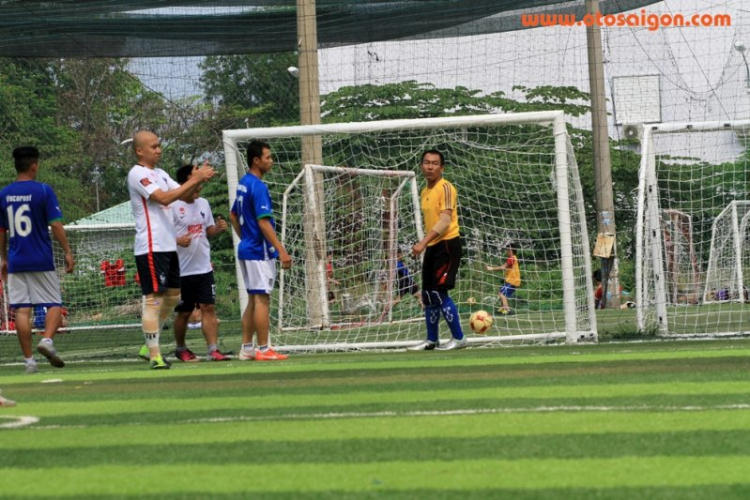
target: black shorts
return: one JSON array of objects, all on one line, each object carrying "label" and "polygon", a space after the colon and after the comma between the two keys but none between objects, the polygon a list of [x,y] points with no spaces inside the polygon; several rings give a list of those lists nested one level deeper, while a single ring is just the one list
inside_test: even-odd
[{"label": "black shorts", "polygon": [[148,295],[154,293],[164,293],[170,288],[180,288],[180,273],[178,256],[176,251],[174,252],[155,252],[136,256],[136,264],[143,295]]},{"label": "black shorts", "polygon": [[214,275],[213,271],[204,274],[185,276],[181,278],[181,301],[175,308],[175,312],[192,312],[199,304],[215,304],[216,290]]},{"label": "black shorts", "polygon": [[444,240],[432,246],[428,246],[425,252],[423,264],[422,281],[422,290],[427,291],[440,291],[454,289],[462,253],[461,242],[459,237],[448,240]]}]

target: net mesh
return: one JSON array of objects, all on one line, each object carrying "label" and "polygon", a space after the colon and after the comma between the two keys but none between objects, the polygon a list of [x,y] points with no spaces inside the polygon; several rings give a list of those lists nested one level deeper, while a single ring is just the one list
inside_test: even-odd
[{"label": "net mesh", "polygon": [[[643,303],[642,329],[664,333],[709,335],[738,334],[746,330],[747,313],[743,305],[745,298],[743,281],[750,255],[746,248],[748,213],[748,177],[750,166],[746,150],[737,141],[737,136],[743,137],[745,122],[729,122],[720,124],[693,123],[686,127],[670,124],[655,126],[653,138],[648,147],[653,149],[653,155],[645,157],[641,167],[652,173],[655,189],[651,190],[647,181],[645,186],[642,254],[644,267],[643,289],[639,289]],[[651,219],[660,221],[661,230],[653,231]],[[651,218],[655,210],[660,212],[657,218]]]},{"label": "net mesh", "polygon": [[[494,341],[558,337],[567,331],[563,299],[563,272],[559,209],[571,216],[568,228],[572,236],[571,277],[575,329],[583,335],[596,329],[588,315],[591,291],[586,252],[587,243],[580,183],[572,149],[563,154],[568,164],[565,175],[569,196],[559,208],[555,142],[551,127],[538,124],[479,125],[483,117],[474,125],[435,125],[425,129],[403,124],[392,130],[382,129],[383,122],[374,125],[372,132],[326,133],[318,126],[314,132],[322,135],[322,163],[346,167],[319,174],[313,186],[325,224],[324,247],[310,252],[310,210],[305,205],[304,176],[300,176],[301,137],[288,137],[285,128],[235,131],[230,153],[239,159],[238,175],[245,171],[243,154],[247,141],[261,137],[270,141],[277,166],[265,179],[277,204],[291,184],[285,215],[285,243],[296,264],[291,272],[283,274],[282,317],[274,319],[282,325],[273,342],[282,346],[332,346],[420,340],[425,335],[420,303],[408,294],[394,304],[400,287],[395,272],[398,250],[407,250],[402,261],[420,285],[421,264],[407,255],[417,236],[414,200],[405,188],[395,197],[401,177],[358,173],[352,167],[383,173],[394,172],[421,175],[418,167],[423,150],[438,149],[447,156],[444,177],[458,188],[459,222],[464,246],[457,286],[450,294],[458,306],[467,334],[469,314],[477,310],[487,310],[499,318],[485,338]],[[485,269],[505,262],[505,246],[511,243],[517,248],[523,283],[511,300],[512,315],[495,314],[500,305],[498,293],[504,274]],[[311,294],[310,287],[319,288],[326,275],[321,256],[331,252],[332,274],[326,278],[334,297]],[[319,328],[321,313],[314,312],[324,298],[328,301],[331,327]],[[275,295],[271,313],[277,314],[279,297]]]}]

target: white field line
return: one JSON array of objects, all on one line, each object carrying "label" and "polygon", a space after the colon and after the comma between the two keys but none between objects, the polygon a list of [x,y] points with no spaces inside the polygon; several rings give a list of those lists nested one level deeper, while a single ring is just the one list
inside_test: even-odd
[{"label": "white field line", "polygon": [[30,416],[0,416],[0,419],[12,419],[13,421],[5,423],[0,423],[0,429],[15,429],[23,427],[37,423],[40,419],[38,417]]},{"label": "white field line", "polygon": [[[306,414],[298,413],[277,414],[264,416],[217,417],[174,421],[173,424],[200,424],[260,421],[334,419],[379,418],[469,415],[526,413],[589,412],[695,412],[717,410],[750,410],[750,404],[729,404],[727,405],[707,405],[671,406],[646,405],[628,406],[543,406],[524,408],[459,409],[453,410],[413,411],[397,412],[393,411],[373,412],[347,412],[313,413]],[[34,426],[33,429],[62,429],[85,428],[92,427],[87,425],[49,425],[47,426]],[[120,424],[119,426],[144,426],[152,424],[139,422]]]}]

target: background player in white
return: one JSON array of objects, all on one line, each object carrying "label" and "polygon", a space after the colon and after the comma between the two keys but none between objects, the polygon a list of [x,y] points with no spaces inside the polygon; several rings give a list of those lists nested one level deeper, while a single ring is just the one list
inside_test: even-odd
[{"label": "background player in white", "polygon": [[[220,218],[215,222],[209,202],[200,196],[200,187],[192,193],[171,204],[177,237],[176,241],[180,267],[181,287],[181,301],[175,310],[174,333],[176,345],[175,356],[180,360],[186,362],[196,362],[199,358],[185,345],[189,319],[195,308],[199,307],[202,315],[201,326],[207,346],[207,359],[217,361],[225,361],[231,359],[218,351],[218,321],[215,309],[216,288],[212,266],[208,238],[227,231],[228,223]],[[177,170],[176,180],[182,186],[191,178],[193,165],[186,165]]]},{"label": "background player in white", "polygon": [[32,353],[32,336],[31,311],[33,306],[47,307],[43,337],[36,350],[46,357],[53,366],[60,368],[64,366],[53,345],[53,338],[61,323],[61,296],[59,279],[54,263],[52,245],[48,227],[64,251],[65,272],[72,273],[75,261],[62,224],[62,215],[56,195],[50,186],[35,180],[39,170],[39,151],[34,146],[17,147],[13,152],[17,176],[15,181],[0,191],[0,249],[2,280],[8,284],[10,305],[15,311],[15,321],[19,342],[25,359],[26,373],[35,373],[38,369]]},{"label": "background player in white", "polygon": [[[272,203],[269,191],[262,179],[271,169],[273,162],[269,144],[258,141],[252,141],[247,148],[248,173],[241,179],[237,189],[237,196],[230,214],[230,220],[234,230],[241,240],[238,249],[238,255],[248,296],[248,304],[242,316],[243,344],[239,356],[240,361],[254,359],[259,361],[288,359],[285,355],[277,353],[271,348],[269,335],[270,321],[270,295],[274,287],[276,275],[276,258],[280,260],[283,269],[291,268],[292,260],[276,235]],[[253,341],[254,333],[257,337],[258,347],[254,350]]]},{"label": "background player in white", "polygon": [[134,136],[132,145],[138,164],[132,167],[128,175],[128,183],[131,205],[136,227],[136,232],[134,249],[138,273],[144,297],[142,319],[142,326],[147,348],[142,350],[141,355],[147,354],[152,369],[170,368],[161,355],[159,345],[159,334],[162,326],[180,300],[180,280],[174,223],[169,205],[180,198],[194,193],[202,183],[214,176],[214,169],[205,162],[202,168],[195,167],[189,180],[180,187],[164,170],[157,168],[162,152],[160,139],[150,131],[139,131]]}]

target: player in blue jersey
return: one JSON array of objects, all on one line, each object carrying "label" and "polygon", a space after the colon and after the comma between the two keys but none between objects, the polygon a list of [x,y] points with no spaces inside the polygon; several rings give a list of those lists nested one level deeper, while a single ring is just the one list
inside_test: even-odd
[{"label": "player in blue jersey", "polygon": [[64,251],[65,273],[72,273],[75,261],[62,224],[62,215],[56,195],[50,186],[35,180],[39,170],[39,151],[34,146],[17,147],[13,152],[17,176],[15,181],[0,191],[0,255],[2,259],[1,270],[3,279],[8,285],[10,307],[15,310],[15,322],[19,341],[25,359],[26,373],[34,373],[38,370],[32,351],[32,336],[31,313],[32,307],[39,306],[47,308],[43,337],[36,349],[55,367],[61,368],[65,365],[53,346],[53,338],[61,323],[61,295],[59,279],[55,266],[49,229]]},{"label": "player in blue jersey", "polygon": [[[230,220],[234,230],[241,240],[237,250],[248,295],[248,303],[242,317],[243,343],[239,356],[239,360],[280,360],[288,357],[271,349],[269,337],[270,319],[270,295],[274,287],[276,275],[276,258],[280,261],[283,269],[289,269],[293,261],[276,235],[271,198],[268,188],[262,180],[263,176],[271,170],[273,163],[269,144],[258,141],[252,141],[247,148],[248,173],[241,179],[237,189],[237,195],[230,214]],[[257,350],[253,344],[253,334],[257,335]]]}]

